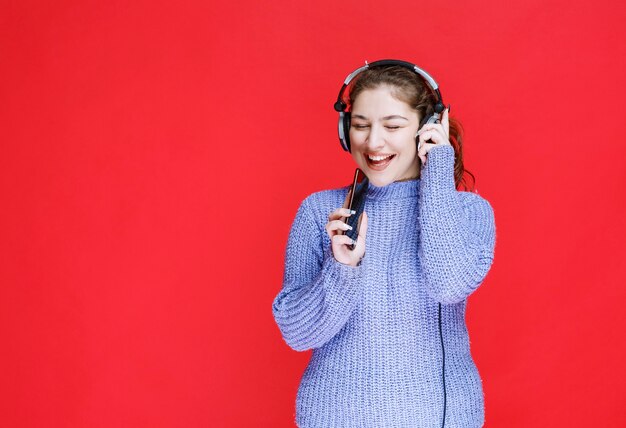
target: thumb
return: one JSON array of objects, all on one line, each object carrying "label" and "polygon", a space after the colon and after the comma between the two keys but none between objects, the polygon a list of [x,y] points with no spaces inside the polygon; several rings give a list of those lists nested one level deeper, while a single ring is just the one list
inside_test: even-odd
[{"label": "thumb", "polygon": [[446,134],[447,139],[450,135],[449,130],[449,107],[445,109],[443,114],[442,117],[441,123]]},{"label": "thumb", "polygon": [[359,235],[360,235],[365,239],[367,234],[368,218],[367,214],[364,210],[363,212],[360,220]]},{"label": "thumb", "polygon": [[367,214],[364,210],[359,220],[359,236],[358,234],[355,250],[358,249],[358,254],[364,254],[366,245],[365,241],[366,241],[367,230],[368,224],[368,218]]}]

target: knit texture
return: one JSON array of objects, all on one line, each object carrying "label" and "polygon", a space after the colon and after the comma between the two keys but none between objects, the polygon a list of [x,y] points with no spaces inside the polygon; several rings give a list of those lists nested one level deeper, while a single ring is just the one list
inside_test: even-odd
[{"label": "knit texture", "polygon": [[470,353],[470,343],[465,321],[467,299],[483,281],[492,264],[495,244],[495,224],[492,206],[476,193],[457,191],[454,184],[454,151],[450,145],[434,146],[429,153],[420,179],[396,182],[380,188],[370,183],[365,208],[369,219],[365,255],[356,267],[340,263],[333,257],[330,239],[324,228],[329,214],[343,204],[348,187],[313,193],[302,202],[293,221],[286,248],[283,286],[272,304],[273,316],[286,343],[296,351],[314,350],[302,376],[296,398],[296,424],[302,428],[378,427],[441,427],[444,403],[442,368],[443,358],[438,318],[438,304],[442,302],[442,325],[445,354],[446,408],[445,427],[481,427],[484,423],[484,399],[481,379]]}]

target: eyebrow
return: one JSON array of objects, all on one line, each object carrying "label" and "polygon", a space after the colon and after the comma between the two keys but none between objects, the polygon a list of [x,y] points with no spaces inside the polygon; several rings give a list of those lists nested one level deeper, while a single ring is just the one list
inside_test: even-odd
[{"label": "eyebrow", "polygon": [[[398,119],[402,119],[408,121],[408,119],[402,116],[398,115],[391,115],[381,118],[384,120]],[[358,114],[351,116],[358,119],[368,120],[368,118],[362,115]]]}]

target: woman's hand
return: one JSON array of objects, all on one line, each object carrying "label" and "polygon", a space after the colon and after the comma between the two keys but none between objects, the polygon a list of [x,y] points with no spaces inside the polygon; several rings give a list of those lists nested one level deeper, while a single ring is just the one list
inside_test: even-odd
[{"label": "woman's hand", "polygon": [[424,125],[417,133],[419,137],[418,150],[418,155],[422,162],[422,166],[424,166],[426,162],[426,154],[436,145],[451,145],[449,138],[449,108],[444,110],[442,117],[441,123],[436,123]]},{"label": "woman's hand", "polygon": [[338,262],[352,266],[356,266],[364,255],[365,251],[365,243],[368,221],[366,212],[364,210],[359,220],[359,232],[354,250],[352,250],[347,246],[353,243],[352,239],[346,235],[340,233],[339,231],[347,231],[351,227],[341,220],[341,219],[352,215],[351,211],[346,208],[338,208],[330,214],[325,228],[330,238],[333,255]]}]

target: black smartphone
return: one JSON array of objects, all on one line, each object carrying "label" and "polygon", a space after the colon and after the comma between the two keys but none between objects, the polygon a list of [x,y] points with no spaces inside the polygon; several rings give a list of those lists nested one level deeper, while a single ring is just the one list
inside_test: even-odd
[{"label": "black smartphone", "polygon": [[[369,181],[366,175],[361,170],[357,168],[354,175],[353,183],[346,199],[345,208],[356,211],[356,213],[344,218],[342,220],[353,228],[344,232],[348,236],[356,241],[359,231],[361,220],[361,216],[364,210],[365,206],[366,193],[369,185]],[[351,244],[347,246],[354,251],[355,245]]]}]

